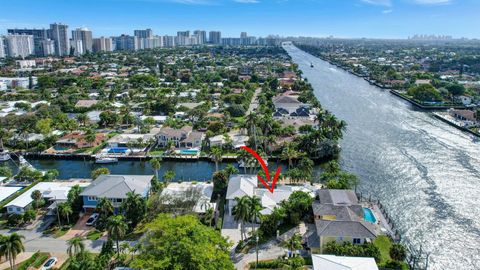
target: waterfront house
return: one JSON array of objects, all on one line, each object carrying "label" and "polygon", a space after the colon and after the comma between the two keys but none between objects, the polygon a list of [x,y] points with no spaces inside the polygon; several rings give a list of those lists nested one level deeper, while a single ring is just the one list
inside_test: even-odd
[{"label": "waterfront house", "polygon": [[340,256],[330,255],[316,254],[312,254],[312,260],[313,270],[378,270],[378,268],[374,258],[368,257],[356,257]]},{"label": "waterfront house", "polygon": [[101,133],[97,133],[94,142],[87,142],[86,135],[82,132],[73,132],[65,135],[56,141],[54,149],[57,151],[62,151],[75,150],[93,147],[97,146],[104,142],[106,138],[105,134]]},{"label": "waterfront house", "polygon": [[97,203],[100,198],[107,198],[112,202],[116,213],[117,212],[122,203],[127,197],[127,193],[133,192],[145,198],[149,193],[151,185],[151,181],[154,176],[152,175],[101,175],[95,179],[80,195],[83,199],[83,207],[85,212],[93,212],[97,206]]},{"label": "waterfront house", "polygon": [[478,121],[477,117],[474,111],[470,110],[448,109],[450,110],[448,111],[451,116],[459,120],[464,121],[471,122],[468,124],[472,125]]},{"label": "waterfront house", "polygon": [[[334,241],[339,243],[348,242],[355,244],[361,244],[373,240],[377,235],[373,222],[377,220],[367,221],[365,217],[365,211],[371,211],[363,208],[356,195],[352,190],[345,190],[323,189],[318,191],[318,196],[319,200],[314,202],[312,206],[314,215],[316,234],[312,234],[307,240],[308,244],[313,252],[317,252],[321,253],[324,246],[328,243]],[[371,219],[375,219],[373,213]]]},{"label": "waterfront house", "polygon": [[31,196],[34,191],[37,190],[41,192],[43,198],[49,201],[51,205],[61,202],[67,201],[67,197],[68,193],[73,186],[78,185],[81,187],[87,187],[90,183],[86,181],[57,181],[55,182],[41,182],[32,187],[28,190],[7,204],[5,206],[8,214],[23,214],[30,207],[33,200]]},{"label": "waterfront house", "polygon": [[168,141],[173,141],[176,148],[199,148],[202,146],[202,142],[206,135],[202,132],[194,131],[191,126],[184,126],[183,128],[177,129],[169,127],[162,127],[159,132],[156,136],[157,138],[158,146],[162,147],[166,147],[168,145]]},{"label": "waterfront house", "polygon": [[274,98],[273,99],[273,103],[277,111],[280,109],[284,109],[285,110],[290,114],[297,111],[298,109],[303,108],[309,108],[308,104],[303,103],[299,101],[298,101],[297,97],[293,96],[285,96],[281,95]]},{"label": "waterfront house", "polygon": [[153,134],[118,134],[113,137],[107,141],[107,143],[109,148],[115,148],[124,147],[126,148],[145,149],[145,146],[150,144],[151,142],[155,141],[155,135]]}]

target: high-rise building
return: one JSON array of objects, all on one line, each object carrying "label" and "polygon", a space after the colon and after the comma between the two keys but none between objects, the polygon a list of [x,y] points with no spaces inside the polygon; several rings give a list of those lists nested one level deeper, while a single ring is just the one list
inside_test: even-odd
[{"label": "high-rise building", "polygon": [[116,50],[138,50],[139,41],[138,37],[133,36],[125,35],[122,34],[121,36],[113,37],[113,42]]},{"label": "high-rise building", "polygon": [[4,43],[4,37],[2,36],[0,36],[0,58],[2,58],[6,57],[6,55]]},{"label": "high-rise building", "polygon": [[140,38],[149,38],[153,37],[153,30],[151,29],[147,29],[143,30],[134,30],[134,36]]},{"label": "high-rise building", "polygon": [[152,49],[162,47],[163,45],[162,37],[160,36],[153,36],[149,38],[141,38],[142,46],[143,49]]},{"label": "high-rise building", "polygon": [[10,34],[19,34],[32,35],[34,39],[34,51],[35,55],[40,56],[44,56],[43,51],[43,49],[41,45],[42,41],[48,39],[49,37],[49,30],[47,29],[20,29],[14,28],[16,29],[7,29],[7,33]]},{"label": "high-rise building", "polygon": [[176,45],[175,40],[176,42],[176,37],[174,36],[167,36],[167,35],[162,37],[162,47],[175,47]]},{"label": "high-rise building", "polygon": [[41,55],[44,56],[54,55],[55,53],[55,44],[53,40],[49,39],[44,39],[40,41]]},{"label": "high-rise building", "polygon": [[55,54],[58,56],[65,56],[69,55],[69,51],[70,47],[69,45],[68,30],[68,25],[61,24],[57,23],[53,23],[55,24],[50,24],[50,38],[54,41],[55,49]]},{"label": "high-rise building", "polygon": [[206,31],[201,30],[198,30],[194,31],[194,34],[197,38],[198,44],[206,44],[207,42],[207,38]]},{"label": "high-rise building", "polygon": [[72,31],[72,38],[74,41],[81,40],[82,42],[83,53],[90,52],[94,51],[93,50],[93,40],[92,31],[91,31],[87,28],[78,28]]},{"label": "high-rise building", "polygon": [[93,52],[109,52],[113,51],[113,45],[112,38],[100,37],[101,38],[97,38],[93,39]]},{"label": "high-rise building", "polygon": [[23,58],[28,56],[34,54],[34,40],[32,35],[18,34],[10,34],[5,37],[6,50],[6,54],[11,57],[21,57]]},{"label": "high-rise building", "polygon": [[221,44],[221,32],[219,31],[210,31],[209,34],[209,43],[214,44]]},{"label": "high-rise building", "polygon": [[240,37],[241,38],[247,38],[248,34],[247,36],[247,32],[241,32]]},{"label": "high-rise building", "polygon": [[190,31],[178,31],[177,33],[177,37],[181,37],[179,36],[185,37],[189,37],[190,35]]},{"label": "high-rise building", "polygon": [[79,56],[85,53],[85,50],[83,46],[83,41],[80,39],[71,39],[70,42],[70,46],[73,51],[73,55],[78,56]]}]

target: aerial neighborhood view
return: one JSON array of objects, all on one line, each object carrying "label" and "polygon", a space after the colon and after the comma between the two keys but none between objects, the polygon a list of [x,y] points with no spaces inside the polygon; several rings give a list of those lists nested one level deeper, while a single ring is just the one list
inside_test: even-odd
[{"label": "aerial neighborhood view", "polygon": [[480,34],[476,26],[480,2],[465,0],[347,0],[343,1],[195,0],[100,0],[70,1],[50,0],[6,0],[0,3],[0,214],[0,269],[70,269],[74,270],[133,269],[198,270],[268,269],[357,270],[480,270],[480,188]]}]

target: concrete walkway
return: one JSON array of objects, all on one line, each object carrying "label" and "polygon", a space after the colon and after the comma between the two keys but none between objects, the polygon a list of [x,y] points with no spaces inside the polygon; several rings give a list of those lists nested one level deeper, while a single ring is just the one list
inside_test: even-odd
[{"label": "concrete walkway", "polygon": [[262,90],[261,88],[257,88],[255,91],[255,92],[249,107],[245,115],[248,115],[253,111],[257,109],[259,105],[258,100],[258,96],[261,92]]}]

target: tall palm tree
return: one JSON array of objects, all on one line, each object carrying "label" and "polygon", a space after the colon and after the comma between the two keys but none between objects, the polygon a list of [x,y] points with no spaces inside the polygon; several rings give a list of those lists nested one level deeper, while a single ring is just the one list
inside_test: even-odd
[{"label": "tall palm tree", "polygon": [[10,269],[15,269],[15,260],[18,254],[19,254],[24,251],[25,251],[24,245],[23,245],[22,241],[25,237],[16,233],[12,233],[11,235],[7,236],[3,236],[0,240],[0,255],[5,256],[9,261],[10,265]]},{"label": "tall palm tree", "polygon": [[117,255],[120,255],[120,251],[119,240],[123,237],[124,237],[128,228],[128,227],[124,220],[123,216],[119,215],[117,215],[109,218],[107,223],[108,235],[109,238],[113,238],[116,242],[117,251]]},{"label": "tall palm tree", "polygon": [[67,223],[71,223],[69,221],[69,217],[73,212],[73,211],[70,204],[68,202],[64,202],[57,205],[57,210],[59,213],[59,215],[67,219]]},{"label": "tall palm tree", "polygon": [[283,242],[283,246],[290,250],[292,255],[294,256],[294,251],[298,250],[302,248],[302,238],[300,234],[296,233],[291,237],[291,238]]},{"label": "tall palm tree", "polygon": [[245,230],[245,221],[248,220],[249,216],[249,210],[248,199],[245,195],[244,197],[236,197],[235,199],[235,203],[236,203],[232,210],[232,212],[235,221],[240,221],[241,223],[241,238],[242,242],[244,240]]},{"label": "tall palm tree", "polygon": [[151,160],[150,163],[152,167],[152,168],[155,172],[157,180],[159,180],[159,178],[158,173],[161,167],[161,164],[159,159],[155,158]]},{"label": "tall palm tree", "polygon": [[96,211],[98,212],[105,217],[105,218],[109,216],[114,212],[114,208],[113,204],[108,198],[104,197],[99,199],[97,204]]},{"label": "tall palm tree", "polygon": [[281,159],[284,160],[288,160],[288,168],[290,169],[293,165],[293,160],[299,157],[299,152],[295,150],[292,143],[288,143],[284,148],[281,154]]},{"label": "tall palm tree", "polygon": [[260,211],[263,209],[260,198],[254,195],[250,196],[247,196],[248,212],[248,219],[250,220],[252,228],[253,235],[255,235],[255,223],[257,223],[257,220],[261,215]]},{"label": "tall palm tree", "polygon": [[83,253],[85,249],[84,239],[80,237],[75,237],[67,241],[68,246],[67,251],[67,252],[70,257],[74,257],[81,253]]},{"label": "tall palm tree", "polygon": [[217,171],[219,170],[219,166],[218,168],[219,162],[221,162],[223,158],[223,152],[221,148],[217,147],[212,147],[210,152],[210,156],[213,161],[215,162],[216,170]]}]

